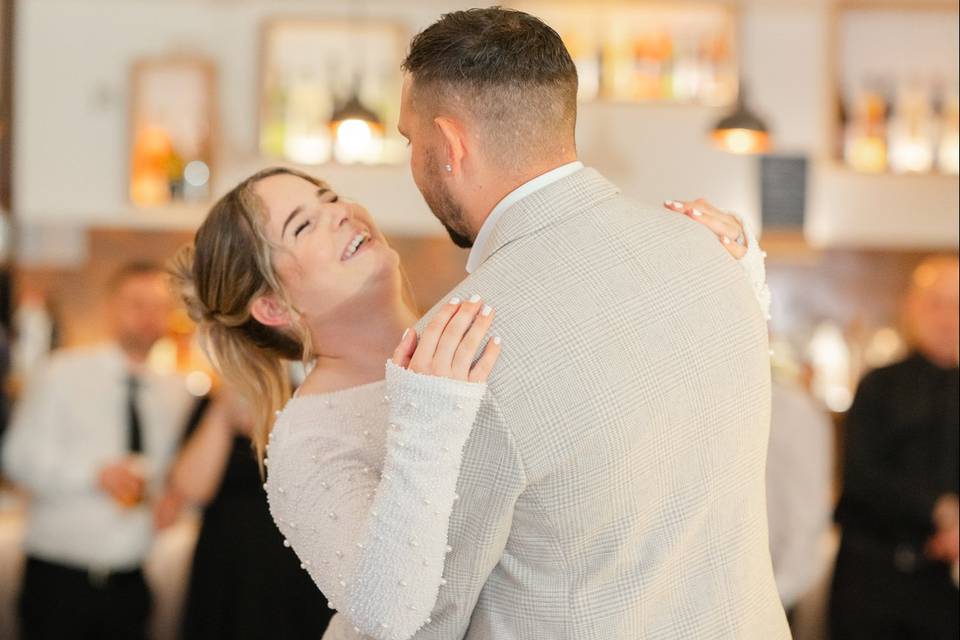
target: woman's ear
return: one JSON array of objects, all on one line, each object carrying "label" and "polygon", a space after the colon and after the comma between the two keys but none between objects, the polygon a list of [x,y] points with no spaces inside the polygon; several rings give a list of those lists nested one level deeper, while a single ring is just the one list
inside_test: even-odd
[{"label": "woman's ear", "polygon": [[290,318],[286,306],[280,303],[273,294],[256,297],[251,306],[251,314],[257,321],[266,326],[273,327],[284,327],[290,324]]}]

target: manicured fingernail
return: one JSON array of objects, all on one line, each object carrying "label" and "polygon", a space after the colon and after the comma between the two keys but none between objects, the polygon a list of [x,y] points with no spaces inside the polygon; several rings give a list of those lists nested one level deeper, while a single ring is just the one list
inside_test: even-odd
[{"label": "manicured fingernail", "polygon": [[731,240],[728,236],[724,235],[723,237],[722,235],[722,240],[723,244],[727,245],[731,244]]},{"label": "manicured fingernail", "polygon": [[490,315],[492,311],[492,307],[488,305],[485,305],[481,311],[481,315],[486,317]]},{"label": "manicured fingernail", "polygon": [[481,297],[479,294],[474,294],[470,297],[469,302],[472,303],[476,303],[480,301]]},{"label": "manicured fingernail", "polygon": [[454,297],[450,299],[449,304],[454,305],[458,305],[461,301],[459,297]]},{"label": "manicured fingernail", "polygon": [[671,201],[666,201],[665,204],[667,207],[674,208],[682,208],[682,203],[681,203],[677,201]]},{"label": "manicured fingernail", "polygon": [[699,217],[703,216],[704,214],[703,212],[695,208],[693,209],[692,210],[692,215]]},{"label": "manicured fingernail", "polygon": [[495,336],[493,339],[494,344],[499,345],[501,344],[501,340],[502,341],[500,336]]},{"label": "manicured fingernail", "polygon": [[405,339],[409,333],[409,328],[406,328],[402,336],[401,341]]}]

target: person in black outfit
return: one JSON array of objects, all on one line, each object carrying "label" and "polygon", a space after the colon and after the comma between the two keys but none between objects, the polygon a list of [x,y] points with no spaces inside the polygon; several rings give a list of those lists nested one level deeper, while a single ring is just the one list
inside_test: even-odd
[{"label": "person in black outfit", "polygon": [[183,500],[206,505],[194,555],[180,634],[184,640],[296,640],[321,637],[332,614],[323,595],[312,581],[291,549],[284,547],[282,536],[271,519],[259,469],[247,431],[250,425],[238,397],[228,391],[214,402],[195,431],[189,437],[171,472],[168,486],[167,513],[158,513],[159,525],[167,524],[177,511],[169,506]]},{"label": "person in black outfit", "polygon": [[955,258],[933,258],[922,263],[915,272],[907,310],[916,349],[904,361],[870,372],[861,382],[846,421],[844,488],[835,516],[843,531],[833,582],[830,619],[833,640],[934,639],[957,638],[960,633],[956,579],[958,536],[958,448],[960,377],[958,366],[958,264]]}]

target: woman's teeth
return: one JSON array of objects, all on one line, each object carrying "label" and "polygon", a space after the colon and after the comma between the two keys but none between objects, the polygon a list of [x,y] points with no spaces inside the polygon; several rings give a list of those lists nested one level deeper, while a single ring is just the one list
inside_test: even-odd
[{"label": "woman's teeth", "polygon": [[344,260],[348,259],[354,255],[362,244],[370,237],[364,232],[356,235],[345,251],[343,255]]}]

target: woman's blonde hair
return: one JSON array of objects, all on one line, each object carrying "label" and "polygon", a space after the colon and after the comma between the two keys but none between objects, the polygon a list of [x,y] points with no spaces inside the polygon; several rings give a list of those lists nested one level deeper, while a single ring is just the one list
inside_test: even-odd
[{"label": "woman's blonde hair", "polygon": [[[279,247],[267,239],[265,228],[267,214],[264,203],[254,190],[258,182],[274,175],[297,176],[320,187],[327,186],[313,177],[294,169],[276,167],[263,170],[247,178],[222,197],[211,209],[195,236],[193,244],[181,249],[169,265],[172,277],[191,317],[197,324],[201,344],[217,371],[247,399],[254,411],[253,441],[259,459],[263,460],[267,437],[276,412],[282,408],[292,394],[287,361],[307,360],[312,352],[308,331],[302,324],[274,269],[272,257]],[[251,305],[259,296],[274,294],[286,305],[295,323],[290,329],[268,327],[251,316]]]}]

